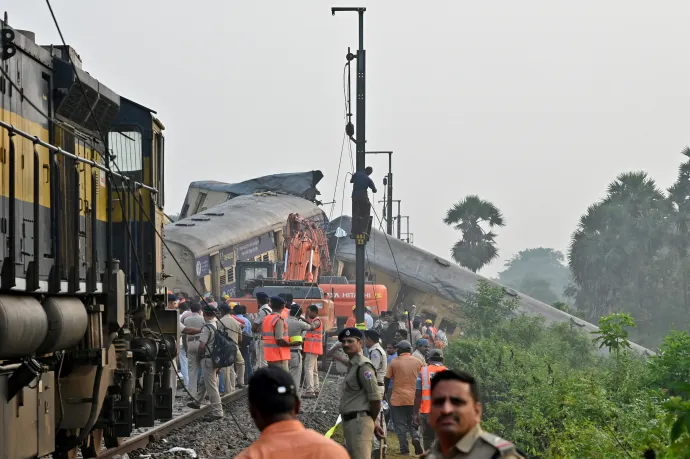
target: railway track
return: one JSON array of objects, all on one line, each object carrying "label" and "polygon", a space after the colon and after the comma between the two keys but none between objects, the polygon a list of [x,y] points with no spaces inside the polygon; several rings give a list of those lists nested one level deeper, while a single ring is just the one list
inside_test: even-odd
[{"label": "railway track", "polygon": [[[140,449],[144,448],[150,443],[154,443],[162,440],[165,436],[171,432],[195,421],[203,417],[210,412],[211,408],[210,403],[197,410],[190,411],[135,436],[126,438],[119,446],[104,450],[96,458],[101,459],[113,458]],[[247,387],[221,397],[222,404],[231,403],[239,399],[247,394]]]}]

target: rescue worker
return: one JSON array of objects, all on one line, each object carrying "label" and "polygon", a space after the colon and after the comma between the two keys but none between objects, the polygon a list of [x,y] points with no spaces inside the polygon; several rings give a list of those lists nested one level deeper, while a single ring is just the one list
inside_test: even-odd
[{"label": "rescue worker", "polygon": [[378,423],[377,419],[381,406],[381,394],[376,381],[375,370],[370,360],[364,357],[362,353],[363,332],[353,327],[342,330],[338,336],[342,349],[349,359],[349,367],[344,379],[339,407],[347,450],[352,459],[371,459],[373,437],[375,432],[379,438],[383,438],[383,432]]},{"label": "rescue worker", "polygon": [[524,459],[524,454],[519,451],[513,443],[482,430],[480,424],[482,412],[478,384],[473,376],[465,372],[446,370],[435,374],[431,381],[431,403],[429,422],[435,433],[436,439],[429,450],[420,457],[428,459],[490,459],[494,458],[513,459]]},{"label": "rescue worker", "polygon": [[423,453],[419,437],[419,433],[414,425],[414,407],[416,380],[420,370],[424,365],[421,361],[411,355],[411,346],[408,341],[402,340],[396,345],[398,357],[391,361],[387,369],[386,380],[393,379],[393,384],[390,402],[391,412],[396,434],[399,441],[401,455],[406,455],[410,453],[407,437],[409,433],[416,455]]},{"label": "rescue worker", "polygon": [[264,357],[263,344],[263,340],[261,337],[262,328],[265,317],[272,313],[272,308],[268,305],[269,299],[267,294],[263,292],[258,292],[256,295],[258,310],[253,327],[253,331],[255,334],[255,340],[257,343],[257,355],[256,364],[257,368],[262,368],[267,366],[267,362]]},{"label": "rescue worker", "polygon": [[415,417],[415,423],[420,426],[424,451],[430,448],[435,436],[434,432],[429,423],[429,415],[431,407],[431,380],[435,374],[447,369],[443,364],[443,359],[442,350],[434,349],[430,351],[428,359],[428,365],[422,368],[417,379],[414,409]]},{"label": "rescue worker", "polygon": [[324,327],[318,316],[319,309],[314,303],[307,308],[306,315],[307,321],[313,326],[312,330],[308,331],[304,338],[304,370],[305,374],[304,381],[305,390],[303,398],[316,398],[319,391],[320,382],[318,372],[318,357],[323,354]]},{"label": "rescue worker", "polygon": [[[383,409],[381,409],[378,418],[378,423],[381,427],[383,432],[383,438],[387,436],[384,412],[387,405],[383,401],[384,391],[384,383],[387,366],[387,356],[380,343],[380,336],[378,332],[370,329],[365,331],[365,344],[368,350],[369,358],[375,370],[376,375],[377,385],[381,394]],[[379,458],[381,453],[379,449],[384,448],[384,457],[385,455],[385,446],[382,446],[376,435],[373,440],[373,447],[372,458]]]},{"label": "rescue worker", "polygon": [[356,323],[356,305],[352,305],[352,316],[349,317],[346,321],[345,328],[348,328],[355,327]]},{"label": "rescue worker", "polygon": [[234,317],[244,320],[244,324],[241,343],[239,343],[240,351],[245,362],[245,373],[244,380],[247,384],[253,372],[251,353],[251,346],[253,342],[252,329],[252,324],[250,319],[246,315],[246,306],[241,304],[236,304],[233,308]]},{"label": "rescue worker", "polygon": [[301,386],[302,368],[302,353],[304,338],[302,333],[313,330],[313,326],[305,321],[301,317],[301,305],[293,304],[290,309],[289,316],[287,320],[288,332],[289,339],[291,343],[298,343],[295,346],[290,348],[290,354],[289,371],[293,378],[295,383],[295,387],[299,388]]},{"label": "rescue worker", "polygon": [[416,341],[416,349],[412,356],[418,358],[426,366],[426,361],[427,355],[429,351],[429,341],[423,338]]},{"label": "rescue worker", "polygon": [[280,368],[270,367],[258,370],[249,382],[248,396],[250,413],[258,429],[261,433],[258,439],[238,455],[235,459],[301,458],[324,459],[349,459],[347,451],[338,443],[311,429],[306,429],[297,417],[300,411],[300,401],[297,387],[293,385],[292,377]]},{"label": "rescue worker", "polygon": [[436,338],[434,343],[436,348],[438,349],[442,349],[448,345],[448,341],[447,336],[444,330],[440,329],[438,329],[436,333]]},{"label": "rescue worker", "polygon": [[[179,370],[182,376],[184,382],[184,386],[189,387],[188,366],[186,347],[186,337],[181,335],[179,345]],[[183,302],[179,302],[178,308],[180,315],[179,319],[181,324],[183,324],[183,314],[189,311],[189,304]]]},{"label": "rescue worker", "polygon": [[410,342],[416,345],[416,344],[423,336],[421,324],[421,320],[419,318],[415,318],[413,321],[413,329],[412,327],[410,338]]},{"label": "rescue worker", "polygon": [[372,308],[370,306],[366,306],[365,309],[364,318],[367,330],[368,329],[372,329],[374,324],[373,315],[372,317],[371,312]]},{"label": "rescue worker", "polygon": [[433,324],[432,320],[428,319],[426,320],[425,321],[425,329],[423,337],[429,341],[429,343],[433,345],[434,342],[436,337],[436,330],[433,326]]},{"label": "rescue worker", "polygon": [[[187,357],[189,384],[188,389],[191,396],[197,399],[197,395],[199,382],[199,376],[201,372],[199,353],[200,334],[195,335],[186,335]],[[184,326],[201,329],[205,323],[203,316],[200,314],[201,308],[201,304],[197,302],[191,304],[190,308],[191,314],[184,319]]]},{"label": "rescue worker", "polygon": [[202,328],[199,340],[198,353],[199,365],[201,366],[203,383],[197,392],[196,396],[196,400],[187,404],[188,407],[197,409],[201,407],[200,403],[204,400],[207,393],[211,404],[211,415],[204,418],[204,421],[210,422],[222,419],[224,416],[218,385],[218,371],[214,368],[210,355],[213,349],[213,346],[217,324],[215,309],[209,305],[205,305],[202,310],[205,323]]},{"label": "rescue worker", "polygon": [[176,295],[169,292],[167,296],[167,309],[177,309],[179,303],[179,299]]},{"label": "rescue worker", "polygon": [[281,297],[275,296],[270,298],[270,305],[272,313],[264,317],[262,327],[262,335],[264,358],[269,366],[277,366],[289,372],[290,352],[290,348],[294,346],[298,346],[302,343],[290,343],[288,333],[288,328],[285,320],[282,316],[285,304],[285,300]]},{"label": "rescue worker", "polygon": [[225,367],[221,370],[222,388],[221,392],[227,393],[231,393],[235,391],[236,384],[240,387],[244,387],[245,362],[243,357],[240,352],[239,343],[242,338],[242,326],[238,320],[231,315],[231,309],[228,304],[222,303],[218,309],[221,315],[220,323],[224,326],[230,337],[237,345],[237,351],[234,366]]},{"label": "rescue worker", "polygon": [[[357,170],[352,176],[350,181],[353,185],[352,196],[352,210],[353,224],[357,227],[362,224],[362,230],[366,224],[366,220],[370,217],[371,208],[371,204],[368,197],[368,189],[370,188],[374,194],[377,192],[375,185],[370,176],[373,171],[373,167],[366,167],[365,170]],[[360,220],[361,223],[354,221],[356,219]]]}]

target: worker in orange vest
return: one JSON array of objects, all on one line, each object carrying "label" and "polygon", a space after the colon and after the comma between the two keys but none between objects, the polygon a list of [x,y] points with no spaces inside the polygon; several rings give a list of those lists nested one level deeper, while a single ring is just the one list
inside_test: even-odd
[{"label": "worker in orange vest", "polygon": [[432,346],[435,347],[435,343],[437,331],[433,326],[433,322],[429,319],[425,320],[425,325],[423,329],[423,338],[427,339]]},{"label": "worker in orange vest", "polygon": [[323,354],[324,325],[318,317],[319,308],[312,303],[306,310],[307,321],[311,323],[314,329],[307,332],[305,336],[303,349],[304,355],[305,389],[304,398],[313,398],[317,397],[319,390],[318,361],[318,356]]},{"label": "worker in orange vest", "polygon": [[356,316],[355,318],[356,312],[356,305],[352,305],[352,316],[349,317],[346,322],[345,327],[346,328],[352,328],[356,326]]},{"label": "worker in orange vest", "polygon": [[263,320],[262,325],[262,337],[264,357],[269,366],[277,366],[289,372],[290,351],[290,347],[302,345],[298,342],[291,343],[289,340],[287,323],[281,315],[285,305],[285,300],[278,296],[270,297],[270,304],[272,313],[267,315]]},{"label": "worker in orange vest", "polygon": [[420,425],[424,451],[429,450],[435,437],[435,433],[429,423],[429,414],[431,410],[431,380],[435,374],[447,369],[443,364],[443,355],[441,350],[437,349],[432,349],[428,355],[428,366],[422,367],[417,378],[415,399],[414,406],[414,418],[415,424]]}]

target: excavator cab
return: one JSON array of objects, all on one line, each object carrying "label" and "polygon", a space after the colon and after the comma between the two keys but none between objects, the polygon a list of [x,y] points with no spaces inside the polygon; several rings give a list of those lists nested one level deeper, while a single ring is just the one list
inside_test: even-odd
[{"label": "excavator cab", "polygon": [[258,281],[271,279],[276,280],[280,278],[282,274],[282,266],[278,263],[259,261],[247,261],[241,262],[237,261],[235,270],[236,274],[236,296],[240,297],[245,296],[251,296]]}]

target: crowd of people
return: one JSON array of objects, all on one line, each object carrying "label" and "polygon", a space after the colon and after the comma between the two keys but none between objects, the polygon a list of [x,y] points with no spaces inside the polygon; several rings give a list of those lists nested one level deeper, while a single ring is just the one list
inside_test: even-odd
[{"label": "crowd of people", "polygon": [[[317,360],[324,351],[324,328],[314,304],[303,310],[289,294],[270,297],[257,293],[258,313],[249,315],[244,305],[231,303],[227,297],[219,306],[210,295],[193,302],[169,293],[168,307],[179,309],[183,335],[179,363],[184,382],[192,398],[188,406],[199,409],[207,395],[212,407],[208,422],[224,417],[220,395],[249,383],[250,413],[262,434],[257,442],[239,456],[244,459],[257,458],[292,452],[300,457],[371,459],[385,456],[387,430],[393,430],[397,436],[401,455],[410,455],[410,443],[416,454],[432,458],[449,457],[486,458],[493,457],[522,458],[513,444],[485,432],[480,428],[481,407],[477,385],[472,375],[450,370],[443,364],[443,350],[448,343],[445,333],[435,328],[431,320],[409,319],[404,312],[384,312],[375,321],[368,308],[363,324],[354,324],[354,317],[338,335],[338,342],[327,351],[326,357],[343,363],[348,367],[341,386],[340,412],[346,448],[305,427],[297,419],[301,399],[319,396]],[[208,358],[217,328],[222,326],[238,345],[234,365],[216,370]]]}]

